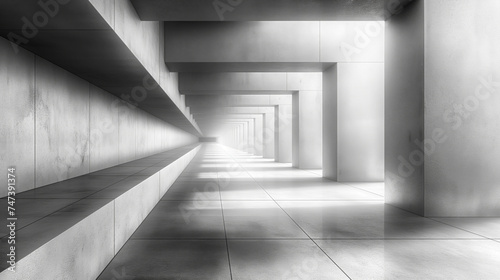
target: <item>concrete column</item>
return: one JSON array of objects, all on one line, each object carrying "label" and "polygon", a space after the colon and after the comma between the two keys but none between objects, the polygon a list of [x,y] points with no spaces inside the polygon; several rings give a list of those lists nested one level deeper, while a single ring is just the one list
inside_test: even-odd
[{"label": "concrete column", "polygon": [[268,112],[263,115],[263,157],[266,158],[276,158],[275,151],[275,112]]},{"label": "concrete column", "polygon": [[242,131],[242,140],[240,144],[243,146],[240,149],[245,152],[249,152],[249,148],[250,144],[249,139],[249,127],[248,122],[243,122]]},{"label": "concrete column", "polygon": [[359,182],[363,181],[374,182],[384,181],[384,63],[337,63],[338,93],[337,126],[338,130],[338,181],[351,182]]},{"label": "concrete column", "polygon": [[322,124],[323,130],[322,140],[323,154],[322,160],[323,164],[323,177],[334,180],[337,180],[337,64],[323,71],[323,88],[322,92],[323,98],[323,111],[322,109],[323,120]]},{"label": "concrete column", "polygon": [[[386,118],[386,192],[387,202],[409,211],[427,216],[470,217],[499,216],[498,193],[500,150],[498,144],[500,110],[500,82],[500,35],[495,27],[500,25],[498,14],[500,2],[493,0],[476,1],[458,0],[453,2],[442,0],[423,0],[412,2],[399,14],[391,18],[386,24]],[[445,18],[439,11],[454,10]]]},{"label": "concrete column", "polygon": [[263,114],[258,114],[260,115],[256,115],[255,119],[254,128],[255,135],[254,150],[254,154],[258,156],[263,156],[263,149],[264,141],[263,137],[264,135],[263,124],[264,126],[263,119]]},{"label": "concrete column", "polygon": [[251,154],[255,154],[255,119],[250,119],[247,121],[248,137],[248,145],[247,152]]},{"label": "concrete column", "polygon": [[292,104],[281,104],[277,110],[278,118],[278,126],[277,130],[278,136],[278,146],[277,148],[278,152],[278,156],[277,161],[283,163],[292,163]]},{"label": "concrete column", "polygon": [[385,100],[385,174],[386,179],[385,188],[386,202],[406,210],[422,215],[424,214],[424,173],[423,166],[414,169],[408,162],[407,156],[416,148],[414,141],[424,135],[424,15],[424,1],[416,1],[410,4],[398,15],[394,15],[386,24],[386,61],[385,72],[386,80],[385,85],[386,89]]},{"label": "concrete column", "polygon": [[293,150],[292,165],[297,168],[306,169],[318,169],[322,167],[322,91],[301,91],[293,94],[293,133],[292,148]]}]

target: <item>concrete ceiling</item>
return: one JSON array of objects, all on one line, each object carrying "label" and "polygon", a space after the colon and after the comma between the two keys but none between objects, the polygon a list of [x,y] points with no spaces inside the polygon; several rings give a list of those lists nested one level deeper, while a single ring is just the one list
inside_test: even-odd
[{"label": "concrete ceiling", "polygon": [[148,21],[261,21],[297,21],[320,20],[328,21],[339,20],[384,20],[396,10],[395,6],[399,5],[403,6],[412,0],[212,0],[131,0],[141,20]]}]

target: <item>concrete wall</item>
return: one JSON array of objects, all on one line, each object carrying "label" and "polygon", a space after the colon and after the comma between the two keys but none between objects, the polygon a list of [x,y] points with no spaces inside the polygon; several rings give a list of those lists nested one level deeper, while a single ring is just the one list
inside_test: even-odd
[{"label": "concrete wall", "polygon": [[[0,272],[0,279],[38,279],[42,280],[65,279],[96,279],[122,247],[194,157],[200,149],[198,145],[162,169],[148,176],[131,176],[125,179],[122,184],[117,184],[103,191],[81,200],[69,206],[33,223],[17,232],[19,236],[27,237],[38,229],[53,226],[57,218],[72,221],[65,231],[46,242],[33,251],[25,252],[25,256],[17,260],[15,274],[6,269]],[[58,266],[50,267],[49,262],[57,262]]]},{"label": "concrete wall", "polygon": [[178,75],[169,71],[164,62],[164,46],[165,42],[164,38],[163,23],[156,21],[141,21],[130,1],[102,0],[90,0],[91,3],[125,44],[148,71],[151,76],[160,86],[177,106],[183,112],[185,116],[192,120],[188,112],[183,99],[178,90]]},{"label": "concrete wall", "polygon": [[425,216],[500,216],[500,147],[499,143],[500,131],[500,34],[498,30],[500,24],[500,1],[492,0],[473,1],[461,0],[454,1],[434,0],[425,3],[425,138],[428,143],[435,142],[435,135],[444,132],[441,143],[427,145],[428,151],[425,158]]},{"label": "concrete wall", "polygon": [[[406,7],[401,14],[395,15],[386,22],[385,101],[385,160],[386,178],[385,189],[386,202],[406,210],[423,215],[424,211],[424,172],[423,163],[418,158],[418,148],[414,141],[424,139],[424,1],[415,1]],[[416,156],[415,159],[410,159],[410,155]],[[410,160],[419,164],[411,164]]]},{"label": "concrete wall", "polygon": [[384,63],[337,63],[338,77],[338,112],[337,126],[338,144],[338,181],[354,182],[359,181],[384,181]]},{"label": "concrete wall", "polygon": [[[97,170],[190,143],[197,142],[197,138],[154,117],[140,110],[123,103],[116,98],[55,65],[24,50],[13,56],[10,43],[1,37],[0,42],[0,55],[2,62],[0,69],[0,86],[3,100],[1,114],[3,119],[1,130],[6,149],[2,149],[1,167],[5,170],[9,166],[17,166],[18,179],[18,192],[24,191],[88,173]],[[6,196],[6,189],[1,189],[0,196]]]},{"label": "concrete wall", "polygon": [[[22,50],[16,55],[13,54],[10,44],[7,40],[0,38],[0,93],[2,100],[0,103],[0,145],[0,166],[5,172],[0,172],[0,180],[7,183],[7,167],[17,167],[16,174],[16,188],[19,193],[34,188],[35,184],[35,155],[34,151],[35,135],[34,123],[35,113],[35,103],[34,84],[35,76],[33,64],[34,64],[34,54]],[[6,195],[7,187],[0,188],[0,198]]]},{"label": "concrete wall", "polygon": [[293,103],[292,107],[293,113],[293,131],[292,150],[293,148],[292,165],[295,167],[305,169],[320,169],[322,166],[322,118],[322,91],[301,91],[293,94]]},{"label": "concrete wall", "polygon": [[337,87],[337,64],[323,71],[323,88],[322,92],[323,96],[323,108],[322,112],[323,116],[322,128],[323,126],[322,142],[323,144],[322,149],[323,155],[322,159],[323,173],[323,177],[334,180],[337,180],[337,94],[338,96]]}]

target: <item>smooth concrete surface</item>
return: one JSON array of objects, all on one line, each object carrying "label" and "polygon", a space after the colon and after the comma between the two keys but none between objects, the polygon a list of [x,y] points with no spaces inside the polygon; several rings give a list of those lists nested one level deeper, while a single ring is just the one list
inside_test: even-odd
[{"label": "smooth concrete surface", "polygon": [[313,20],[333,20],[337,21],[348,20],[352,21],[375,20],[384,20],[395,12],[400,10],[409,0],[388,1],[384,0],[362,0],[353,2],[348,0],[334,1],[322,0],[309,3],[297,0],[274,2],[260,0],[217,2],[208,2],[201,0],[133,0],[132,2],[142,20],[169,21],[289,21],[298,20],[302,21]]},{"label": "smooth concrete surface", "polygon": [[256,72],[245,72],[241,73],[235,72],[225,72],[221,73],[179,73],[179,91],[185,94],[194,94],[198,95],[207,94],[230,94],[243,93],[264,94],[268,93],[277,94],[290,94],[294,91],[307,90],[321,90],[322,82],[322,76],[320,72],[287,73],[279,72],[280,73],[266,72],[262,73]]},{"label": "smooth concrete surface", "polygon": [[500,271],[500,243],[488,237],[495,237],[495,220],[480,218],[458,221],[443,221],[422,217],[386,204],[382,195],[375,193],[384,183],[357,183],[353,186],[325,179],[313,172],[292,168],[290,164],[278,163],[217,144],[205,143],[201,150],[135,233],[104,271],[98,279],[109,279],[118,274],[139,279],[155,278],[166,279],[368,279],[494,279]]},{"label": "smooth concrete surface", "polygon": [[254,119],[255,121],[254,126],[255,124],[254,133],[255,140],[254,143],[254,154],[258,156],[263,156],[264,138],[264,121],[263,119],[264,115],[262,114],[258,114]]},{"label": "smooth concrete surface", "polygon": [[320,24],[320,36],[321,40],[320,45],[321,52],[320,60],[323,62],[384,62],[384,21],[351,21],[347,22],[331,21],[322,21]]},{"label": "smooth concrete surface", "polygon": [[[385,164],[386,202],[406,210],[422,215],[424,214],[424,163],[419,159],[420,151],[415,141],[422,141],[426,135],[424,131],[424,1],[412,1],[399,15],[395,15],[386,22],[386,33],[385,90]],[[410,154],[416,158],[410,159]],[[410,160],[417,164],[412,164]]]},{"label": "smooth concrete surface", "polygon": [[120,214],[115,217],[115,237],[114,241],[115,255],[154,207],[160,199],[159,194],[160,193],[159,174],[155,174],[133,188],[119,197],[115,199],[114,203],[116,212]]},{"label": "smooth concrete surface", "polygon": [[101,15],[104,20],[105,18],[105,20],[110,27],[114,29],[115,27],[115,0],[111,0],[106,1],[100,0],[89,0],[89,1]]},{"label": "smooth concrete surface", "polygon": [[[275,158],[275,140],[274,136],[275,132],[275,113],[273,112],[266,112],[263,117],[264,127],[263,139],[264,143],[263,150],[263,157],[266,158]],[[271,110],[274,111],[274,107],[271,107]]]},{"label": "smooth concrete surface", "polygon": [[337,137],[338,133],[337,129],[338,91],[337,87],[338,81],[337,65],[335,65],[323,72],[322,107],[323,118],[322,123],[322,134],[323,132],[322,141],[322,151],[323,155],[322,157],[323,177],[333,180],[337,180],[338,176],[337,171],[338,166],[337,161],[338,154],[337,145]]},{"label": "smooth concrete surface", "polygon": [[[57,1],[48,3],[34,2],[26,2],[22,4],[11,5],[2,2],[0,9],[5,12],[0,24],[0,36],[14,40],[10,48],[13,54],[24,48],[87,81],[130,103],[134,103],[144,110],[193,134],[199,134],[199,128],[182,103],[177,101],[179,95],[177,91],[165,92],[172,87],[166,87],[158,75],[168,73],[160,51],[164,41],[161,36],[160,23],[143,23],[138,19],[134,9],[125,1],[71,1],[62,3]],[[159,103],[163,106],[162,112],[154,109]],[[173,79],[162,79],[168,83]]]},{"label": "smooth concrete surface", "polygon": [[[425,216],[454,217],[499,216],[500,212],[498,201],[498,151],[496,144],[499,129],[495,121],[499,116],[497,108],[500,103],[498,95],[498,62],[500,55],[495,46],[499,45],[500,37],[491,27],[499,21],[493,12],[499,5],[494,1],[484,1],[477,3],[458,1],[452,5],[446,1],[415,1],[400,14],[387,22],[386,53],[386,159],[386,186],[387,202]],[[444,19],[438,11],[453,8],[453,13]]]},{"label": "smooth concrete surface", "polygon": [[338,82],[337,97],[338,107],[337,111],[338,155],[338,181],[349,182],[384,182],[384,63],[337,63]]},{"label": "smooth concrete surface", "polygon": [[258,94],[254,95],[219,95],[215,96],[197,95],[188,95],[185,97],[187,106],[195,108],[202,106],[206,108],[221,107],[244,106],[242,107],[253,106],[272,106],[286,104],[292,105],[292,95],[282,95]]},{"label": "smooth concrete surface", "polygon": [[170,69],[180,72],[320,72],[338,62],[384,62],[384,22],[329,21],[325,22],[315,21],[301,21],[237,22],[226,22],[165,22],[165,61]]},{"label": "smooth concrete surface", "polygon": [[[5,171],[10,167],[18,167],[15,173],[17,181],[16,189],[20,192],[35,188],[35,152],[34,148],[35,138],[34,120],[35,116],[35,104],[34,79],[35,75],[33,67],[35,56],[28,52],[21,49],[17,55],[12,55],[10,49],[10,43],[2,38],[0,38],[0,61],[2,61],[0,68],[0,87],[2,90],[2,101],[0,107],[0,141],[2,148],[0,151],[0,168]],[[2,172],[0,175],[1,182],[7,182],[7,172]],[[7,196],[7,187],[0,188],[0,197]],[[18,146],[24,147],[20,150]]]},{"label": "smooth concrete surface", "polygon": [[114,1],[114,30],[116,33],[134,54],[145,67],[151,75],[157,81],[159,81],[160,46],[159,38],[160,27],[160,23],[155,21],[140,21],[135,10],[130,1]]},{"label": "smooth concrete surface", "polygon": [[[5,270],[0,273],[0,278],[5,279],[95,279],[114,256],[113,232],[114,218],[114,203],[108,201],[105,205],[53,239],[49,241],[17,262],[17,268],[15,273]],[[63,211],[58,213],[60,219],[64,219],[67,213]],[[57,263],[57,266],[51,265]]]},{"label": "smooth concrete surface", "polygon": [[319,62],[319,22],[315,21],[307,22],[288,22],[205,22],[201,23],[195,22],[165,22],[165,60],[168,65],[174,62],[304,62]]},{"label": "smooth concrete surface", "polygon": [[89,173],[89,145],[90,141],[89,134],[89,83],[43,59],[37,58],[34,64],[36,79],[35,85],[36,91],[35,97],[36,111],[35,124],[36,128],[36,187],[42,186]]},{"label": "smooth concrete surface", "polygon": [[[157,203],[161,197],[199,151],[199,145],[195,144],[154,155],[150,157],[129,163],[125,166],[110,167],[108,172],[101,171],[21,194],[19,198],[20,203],[26,202],[38,207],[39,213],[31,213],[32,223],[26,223],[16,231],[18,239],[24,241],[17,246],[17,270],[15,275],[6,269],[6,262],[2,262],[0,279],[95,279]],[[7,236],[2,237],[2,246],[7,246]],[[106,175],[121,171],[122,175]],[[54,260],[58,265],[54,267],[49,264]],[[152,169],[149,173],[143,172]]]},{"label": "smooth concrete surface", "polygon": [[112,105],[116,98],[108,93],[90,84],[90,90],[89,113],[90,118],[89,125],[90,145],[89,149],[90,167],[90,172],[110,167],[120,163],[120,158],[115,156],[120,154],[119,147],[116,143],[119,143],[120,136],[119,131],[119,116],[118,111],[114,110]]},{"label": "smooth concrete surface", "polygon": [[130,107],[125,104],[118,112],[118,124],[119,140],[118,145],[119,152],[118,156],[121,163],[128,162],[137,159],[136,154],[136,137],[138,117],[136,113],[138,109],[135,107]]},{"label": "smooth concrete surface", "polygon": [[[443,131],[444,142],[436,144],[435,149],[427,145],[430,150],[426,154],[424,166],[425,181],[425,214],[429,216],[454,216],[458,217],[491,216],[500,216],[499,160],[500,152],[498,145],[500,110],[500,35],[495,27],[500,25],[500,19],[495,11],[500,10],[500,2],[492,0],[471,2],[462,0],[453,2],[438,0],[424,2],[425,16],[425,116],[424,136],[427,143],[437,131]],[[449,9],[454,11],[445,17],[438,12]]]},{"label": "smooth concrete surface", "polygon": [[[17,130],[22,128],[22,134],[5,135],[5,146],[16,152],[17,158],[10,160],[7,154],[1,164],[18,166],[18,193],[28,190],[75,177],[159,152],[189,144],[198,141],[196,137],[166,123],[141,110],[121,101],[114,96],[47,61],[24,51],[15,56],[11,55],[10,46],[5,39],[1,39],[0,54],[7,56],[3,69],[9,70],[9,76],[13,73],[18,73],[13,81],[26,88],[10,89],[14,84],[10,82],[6,86],[5,98],[7,102],[16,96],[16,102],[24,103],[6,107],[2,111],[6,118],[16,115]],[[0,195],[6,196],[5,190],[1,190]],[[27,126],[31,117],[31,128]],[[23,139],[12,139],[21,135]]]},{"label": "smooth concrete surface", "polygon": [[293,148],[292,163],[293,166],[301,169],[322,169],[322,122],[322,91],[301,91],[293,95],[293,131],[292,150]]},{"label": "smooth concrete surface", "polygon": [[279,140],[275,140],[277,144],[278,148],[274,148],[278,151],[278,155],[276,159],[278,162],[287,163],[292,163],[292,142],[293,120],[292,105],[287,104],[278,106],[280,108],[276,110],[277,114],[277,127],[275,131],[279,134],[278,139]]}]

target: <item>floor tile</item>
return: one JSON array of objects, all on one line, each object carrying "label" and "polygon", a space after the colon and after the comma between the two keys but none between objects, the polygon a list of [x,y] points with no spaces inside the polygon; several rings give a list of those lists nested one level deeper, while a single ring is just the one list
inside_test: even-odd
[{"label": "floor tile", "polygon": [[236,181],[232,180],[230,181],[219,181],[220,191],[222,200],[244,200],[248,201],[263,200],[273,200],[255,181]]},{"label": "floor tile", "polygon": [[477,235],[422,217],[406,212],[380,202],[333,201],[312,201],[308,202],[290,201],[279,201],[280,206],[313,238],[406,238],[410,239],[415,238],[480,238]]},{"label": "floor tile", "polygon": [[304,180],[293,180],[269,182],[268,181],[260,183],[273,199],[278,200],[364,200],[375,200],[382,201],[383,197],[379,195],[349,186],[345,184],[322,179],[317,177],[316,179]]},{"label": "floor tile", "polygon": [[214,279],[227,280],[231,279],[230,274],[226,246],[225,241],[183,241],[177,240],[173,241],[163,240],[129,240],[100,276],[98,279],[102,280],[115,279],[208,279]]},{"label": "floor tile", "polygon": [[221,207],[220,202],[208,201],[160,201],[132,236],[131,239],[223,239],[225,238]]},{"label": "floor tile", "polygon": [[267,279],[271,280],[280,279],[312,279],[317,280],[326,279],[349,279],[311,240],[231,240],[228,243],[232,272],[234,280],[250,280],[259,279],[263,280]]},{"label": "floor tile", "polygon": [[475,233],[488,238],[496,239],[500,239],[500,218],[435,218],[435,220],[440,221],[446,224],[462,229]]},{"label": "floor tile", "polygon": [[219,201],[220,199],[220,194],[217,179],[212,179],[208,180],[192,181],[194,180],[177,181],[172,185],[166,193],[160,200],[182,200]]},{"label": "floor tile", "polygon": [[343,183],[353,187],[367,191],[381,196],[384,197],[385,193],[385,183],[383,182],[345,182]]},{"label": "floor tile", "polygon": [[322,240],[317,243],[352,279],[482,279],[497,279],[500,274],[500,243],[488,240]]},{"label": "floor tile", "polygon": [[224,219],[228,238],[308,238],[304,233],[286,214],[275,202],[269,201],[223,201]]}]

